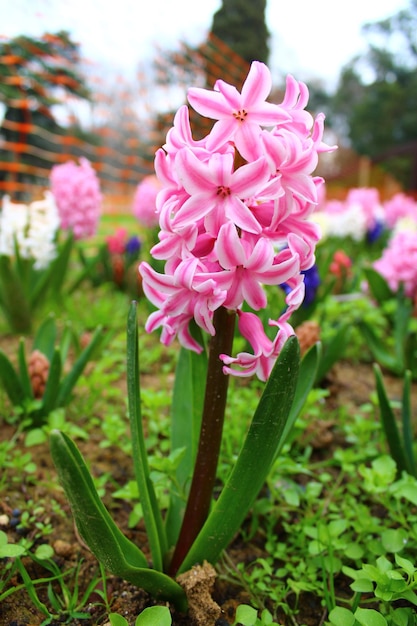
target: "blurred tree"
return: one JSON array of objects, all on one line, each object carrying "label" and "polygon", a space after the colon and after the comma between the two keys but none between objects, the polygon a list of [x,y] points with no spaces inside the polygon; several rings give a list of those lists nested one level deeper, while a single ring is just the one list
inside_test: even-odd
[{"label": "blurred tree", "polygon": [[53,106],[64,103],[68,95],[83,99],[90,99],[90,93],[79,68],[80,62],[79,45],[73,42],[66,31],[61,31],[54,34],[47,33],[38,38],[34,38],[23,35],[0,43],[0,101],[4,104],[6,111],[0,129],[4,146],[0,154],[0,180],[12,179],[15,183],[16,196],[20,198],[24,183],[39,176],[34,168],[38,168],[38,172],[51,167],[50,153],[60,152],[59,135],[64,135],[66,131],[57,122],[53,113]]},{"label": "blurred tree", "polygon": [[339,122],[339,129],[349,137],[352,148],[362,155],[369,156],[374,162],[378,162],[402,183],[406,189],[417,191],[417,0],[411,0],[409,7],[384,20],[364,25],[364,32],[368,39],[368,49],[365,55],[355,57],[342,71],[332,105],[333,111]]},{"label": "blurred tree", "polygon": [[214,35],[225,43],[237,54],[248,63],[256,60],[267,63],[269,56],[269,40],[270,36],[265,19],[266,0],[222,0],[222,6],[213,16],[211,31]]}]

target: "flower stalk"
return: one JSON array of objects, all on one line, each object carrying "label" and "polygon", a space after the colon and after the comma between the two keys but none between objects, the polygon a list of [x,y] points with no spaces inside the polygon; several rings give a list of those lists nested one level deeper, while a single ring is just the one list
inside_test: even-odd
[{"label": "flower stalk", "polygon": [[216,333],[210,340],[206,390],[198,448],[194,471],[185,513],[177,544],[170,566],[170,574],[174,576],[203,525],[209,513],[216,474],[222,436],[229,377],[223,373],[223,365],[219,355],[231,352],[233,341],[235,322],[235,315],[222,306],[214,313],[213,322]]}]

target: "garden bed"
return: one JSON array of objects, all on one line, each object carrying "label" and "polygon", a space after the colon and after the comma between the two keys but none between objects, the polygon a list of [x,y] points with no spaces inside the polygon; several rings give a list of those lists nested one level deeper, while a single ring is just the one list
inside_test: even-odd
[{"label": "garden bed", "polygon": [[[378,458],[387,458],[387,449],[375,407],[370,401],[376,387],[371,364],[344,360],[337,363],[307,403],[306,410],[295,428],[291,443],[277,462],[251,514],[217,567],[217,576],[212,595],[222,611],[217,625],[234,624],[236,607],[245,604],[268,609],[279,624],[313,626],[326,625],[332,603],[348,606],[352,602],[351,578],[341,571],[343,565],[358,567],[360,559],[369,560],[366,542],[378,540],[378,533],[399,528],[401,519],[408,517],[407,541],[416,546],[415,530],[411,528],[417,516],[417,507],[397,498],[388,498],[384,490],[364,488],[360,467],[369,467]],[[44,579],[52,575],[29,555],[19,558],[35,588],[37,600],[47,608],[42,612],[23,583],[21,572],[16,571],[3,593],[14,586],[19,588],[0,602],[0,624],[16,626],[65,623],[89,626],[106,623],[110,612],[123,615],[131,625],[143,609],[156,603],[145,592],[118,578],[104,573],[76,531],[68,502],[57,480],[47,441],[28,446],[27,431],[17,433],[18,423],[12,419],[3,419],[0,442],[14,441],[5,457],[5,471],[0,493],[0,530],[6,532],[10,543],[24,543],[32,555],[41,544],[50,544],[54,552],[52,559],[64,577],[49,584]],[[146,536],[141,522],[133,526],[130,522],[134,503],[132,498],[112,497],[112,493],[124,487],[133,477],[126,415],[123,334],[121,329],[106,346],[102,365],[91,365],[81,380],[66,416],[80,430],[72,432],[103,494],[103,498],[119,528],[149,556]],[[168,403],[175,349],[161,366],[161,352],[151,341],[142,376],[149,416],[149,438],[163,453],[166,447]],[[314,524],[345,519],[345,544],[336,536],[332,555],[327,546],[317,552],[314,546]],[[226,446],[222,453],[220,479],[226,473],[240,436],[236,424],[228,426],[226,421]],[[348,507],[354,497],[368,521],[368,533],[355,530],[357,522]],[[391,399],[401,398],[402,380],[387,374],[385,380]],[[250,396],[259,394],[259,385],[241,385],[241,408]],[[172,610],[173,626],[187,626],[193,624],[192,618]],[[364,606],[378,608],[379,602],[369,593]],[[14,351],[18,340],[11,338],[4,344],[11,355]],[[343,557],[356,544],[361,558]],[[51,589],[61,605],[60,612],[51,603]],[[417,406],[417,388],[413,384],[412,405]],[[395,500],[398,510],[392,518],[389,507]],[[333,562],[335,572],[325,568],[329,559]],[[239,383],[235,382],[234,397],[239,394]],[[394,555],[385,549],[388,559]]]}]

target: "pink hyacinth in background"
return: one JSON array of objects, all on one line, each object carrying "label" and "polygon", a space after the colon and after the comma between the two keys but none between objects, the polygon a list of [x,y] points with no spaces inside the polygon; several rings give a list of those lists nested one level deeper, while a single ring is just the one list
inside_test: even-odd
[{"label": "pink hyacinth in background", "polygon": [[72,231],[76,239],[83,239],[94,235],[97,230],[101,214],[102,197],[99,180],[89,161],[85,157],[81,157],[78,165],[72,161],[54,166],[51,171],[50,178],[51,190],[57,205],[62,229]]},{"label": "pink hyacinth in background", "polygon": [[399,290],[401,283],[404,287],[404,294],[414,300],[417,298],[417,231],[397,231],[393,236],[383,253],[381,258],[376,261],[373,266],[385,279],[391,289],[395,292]]},{"label": "pink hyacinth in background", "polygon": [[[324,179],[311,175],[317,165],[319,153],[334,149],[323,143],[324,114],[318,114],[315,120],[305,109],[308,102],[308,88],[289,75],[283,101],[280,105],[266,102],[272,86],[271,73],[263,63],[254,61],[241,91],[219,79],[212,91],[195,87],[188,91],[189,104],[200,114],[215,120],[212,131],[198,142],[192,138],[187,105],[178,110],[164,146],[156,152],[155,172],[163,187],[156,199],[160,230],[159,241],[150,251],[154,258],[166,261],[164,274],[157,273],[147,262],[140,264],[144,293],[157,308],[148,319],[146,326],[148,332],[162,327],[161,341],[168,345],[177,337],[183,346],[199,352],[203,349],[191,334],[189,325],[192,319],[211,336],[215,335],[214,314],[221,306],[238,319],[239,330],[251,346],[254,353],[243,352],[234,357],[223,353],[224,372],[241,376],[256,374],[263,380],[267,379],[285,341],[294,332],[287,320],[304,300],[303,271],[311,268],[315,260],[315,247],[320,235],[318,227],[309,220],[318,202],[318,191]],[[276,329],[275,338],[270,340],[257,315],[243,310],[243,305],[249,305],[255,312],[268,306],[265,285],[279,285],[284,283],[288,286],[285,312],[269,322]]]},{"label": "pink hyacinth in background", "polygon": [[417,203],[415,199],[402,192],[397,193],[388,200],[384,202],[384,210],[385,220],[389,228],[394,228],[400,220],[407,219],[413,222],[417,223]]},{"label": "pink hyacinth in background", "polygon": [[138,185],[136,189],[133,201],[132,212],[141,225],[147,228],[154,228],[158,226],[159,221],[156,208],[156,199],[158,194],[162,187],[162,185],[158,178],[154,175],[150,175],[145,177]]}]

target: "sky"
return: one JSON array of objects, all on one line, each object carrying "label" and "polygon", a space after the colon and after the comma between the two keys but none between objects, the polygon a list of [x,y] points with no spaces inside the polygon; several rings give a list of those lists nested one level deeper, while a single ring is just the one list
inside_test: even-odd
[{"label": "sky", "polygon": [[[0,26],[0,35],[10,38],[20,34],[39,35],[46,31],[69,30],[74,40],[80,42],[82,55],[95,65],[122,73],[127,77],[132,76],[140,63],[152,58],[156,46],[172,49],[180,39],[192,45],[202,42],[210,29],[213,13],[221,7],[221,0],[0,0],[0,7],[4,4]],[[298,79],[321,78],[329,89],[335,87],[341,67],[366,46],[361,31],[362,24],[384,18],[409,5],[408,0],[351,0],[343,3],[337,0],[267,0],[266,22],[272,36],[270,41],[271,53],[269,65],[272,71],[281,76],[291,73]]]}]

